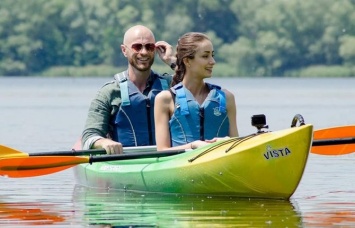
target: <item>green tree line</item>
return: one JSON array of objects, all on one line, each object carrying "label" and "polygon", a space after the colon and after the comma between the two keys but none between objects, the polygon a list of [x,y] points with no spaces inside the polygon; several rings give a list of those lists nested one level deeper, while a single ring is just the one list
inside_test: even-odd
[{"label": "green tree line", "polygon": [[[9,76],[25,76],[46,74],[52,69],[63,69],[68,68],[85,69],[124,68],[128,63],[121,53],[120,46],[125,30],[133,25],[142,24],[152,29],[156,36],[156,40],[164,40],[175,46],[178,38],[186,32],[194,31],[203,32],[209,35],[213,42],[217,64],[213,74],[220,76],[337,76],[349,77],[355,76],[355,0],[311,0],[307,1],[295,0],[182,0],[176,1],[156,0],[6,0],[0,0],[0,75]],[[89,72],[79,71],[78,75]],[[98,76],[101,72],[95,72]]]}]

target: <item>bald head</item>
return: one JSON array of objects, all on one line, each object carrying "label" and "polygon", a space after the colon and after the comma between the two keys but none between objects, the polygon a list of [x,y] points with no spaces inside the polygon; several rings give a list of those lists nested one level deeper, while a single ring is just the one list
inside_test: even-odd
[{"label": "bald head", "polygon": [[155,43],[155,39],[154,35],[152,31],[146,27],[141,25],[137,25],[130,28],[126,31],[124,35],[123,44],[128,45],[132,44],[133,43],[144,43],[142,44],[151,43]]}]

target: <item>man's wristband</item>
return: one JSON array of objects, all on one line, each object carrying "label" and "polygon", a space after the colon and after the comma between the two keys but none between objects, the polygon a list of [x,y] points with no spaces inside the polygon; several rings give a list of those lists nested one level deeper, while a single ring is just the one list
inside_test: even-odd
[{"label": "man's wristband", "polygon": [[175,64],[174,62],[170,64],[170,68],[173,70],[175,70],[176,66],[176,62]]}]

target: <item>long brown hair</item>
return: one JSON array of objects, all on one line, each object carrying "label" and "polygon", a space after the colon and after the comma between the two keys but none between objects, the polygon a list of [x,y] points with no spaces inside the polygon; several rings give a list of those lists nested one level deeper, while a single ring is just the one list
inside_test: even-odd
[{"label": "long brown hair", "polygon": [[186,33],[179,38],[178,41],[176,48],[176,59],[177,57],[175,72],[171,85],[172,86],[173,86],[179,83],[183,80],[186,71],[186,67],[183,60],[185,58],[194,59],[196,53],[198,48],[198,43],[203,41],[206,40],[211,40],[205,34],[197,32],[188,32],[190,33]]}]

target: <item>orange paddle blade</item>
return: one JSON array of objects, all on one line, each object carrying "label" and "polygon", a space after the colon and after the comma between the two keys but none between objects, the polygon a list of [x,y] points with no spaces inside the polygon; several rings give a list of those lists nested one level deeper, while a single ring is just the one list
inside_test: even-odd
[{"label": "orange paddle blade", "polygon": [[0,175],[14,178],[31,177],[45,175],[61,171],[72,167],[78,164],[85,163],[89,163],[89,157],[84,157],[62,156],[42,156],[38,157],[24,157],[10,158],[0,159]]},{"label": "orange paddle blade", "polygon": [[[341,126],[329,128],[326,128],[314,131],[314,140],[323,140],[341,138],[348,138],[355,137],[355,125],[349,125],[347,126]],[[314,146],[311,148],[311,152],[316,154],[325,155],[342,155],[351,153],[355,152],[355,144],[344,144],[340,145],[336,145],[318,146]]]},{"label": "orange paddle blade", "polygon": [[4,158],[21,157],[28,157],[29,155],[29,154],[21,152],[21,151],[16,150],[12,148],[1,145],[0,146],[0,158]]}]

